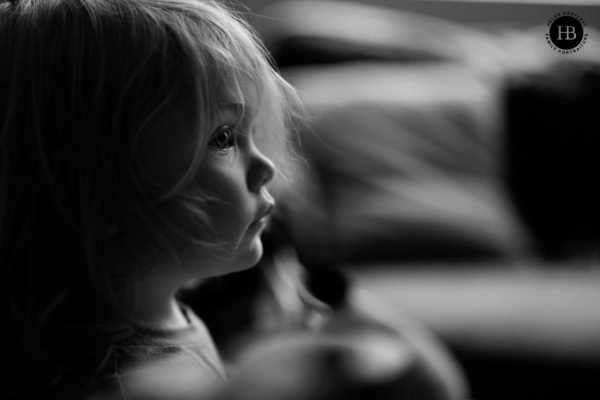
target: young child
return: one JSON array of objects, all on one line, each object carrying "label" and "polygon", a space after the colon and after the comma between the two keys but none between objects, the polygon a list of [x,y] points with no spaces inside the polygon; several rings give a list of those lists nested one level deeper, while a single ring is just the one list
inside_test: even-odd
[{"label": "young child", "polygon": [[1,344],[4,364],[9,368],[0,387],[1,398],[134,398],[135,383],[147,376],[163,376],[166,386],[194,396],[226,376],[207,329],[189,308],[175,300],[179,289],[191,281],[225,274],[254,266],[262,256],[261,234],[275,203],[265,186],[276,176],[284,176],[286,137],[298,106],[293,91],[272,68],[260,43],[241,20],[218,3],[207,0],[16,0],[0,2],[0,242]]}]

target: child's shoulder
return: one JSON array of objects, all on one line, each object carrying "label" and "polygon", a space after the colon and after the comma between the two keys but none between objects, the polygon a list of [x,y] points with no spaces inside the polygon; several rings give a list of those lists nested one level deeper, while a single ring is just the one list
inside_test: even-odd
[{"label": "child's shoulder", "polygon": [[223,384],[226,378],[218,353],[204,324],[187,306],[181,305],[189,322],[188,326],[178,329],[163,329],[135,328],[131,336],[113,345],[102,370],[84,392],[89,393],[85,398],[119,400],[165,398],[197,398],[211,387]]}]

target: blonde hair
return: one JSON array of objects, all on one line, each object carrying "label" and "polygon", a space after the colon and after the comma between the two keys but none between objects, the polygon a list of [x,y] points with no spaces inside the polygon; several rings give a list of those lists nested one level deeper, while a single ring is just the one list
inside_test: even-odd
[{"label": "blonde hair", "polygon": [[[265,121],[267,153],[286,177],[291,169],[286,166],[287,132],[293,129],[298,103],[292,90],[272,67],[264,49],[245,21],[214,1],[182,0],[15,0],[0,3],[0,194],[0,263],[3,298],[2,311],[15,328],[3,332],[4,340],[21,340],[24,348],[47,370],[60,371],[77,357],[77,346],[89,346],[88,336],[103,337],[107,343],[128,330],[105,323],[118,314],[101,254],[108,241],[102,233],[103,223],[114,218],[123,230],[139,230],[161,249],[169,249],[172,234],[191,242],[209,246],[210,217],[204,212],[205,194],[189,191],[186,187],[200,164],[210,135],[209,123],[223,102],[233,99],[249,109],[260,103]],[[176,182],[169,186],[159,184],[146,170],[140,156],[140,143],[176,112],[184,113],[193,137],[194,157]],[[174,204],[184,211],[180,218],[194,223],[181,224],[163,211]],[[62,353],[64,343],[74,351]]]}]

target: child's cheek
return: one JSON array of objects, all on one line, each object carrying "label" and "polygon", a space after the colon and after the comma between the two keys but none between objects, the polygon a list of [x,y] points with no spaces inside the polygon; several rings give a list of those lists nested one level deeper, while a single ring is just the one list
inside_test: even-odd
[{"label": "child's cheek", "polygon": [[252,206],[253,200],[247,189],[246,177],[242,169],[238,167],[236,163],[230,164],[214,162],[207,165],[202,169],[199,182],[204,190],[218,199],[209,203],[208,210],[218,240],[227,242],[236,246],[242,238],[245,232],[255,217]]}]

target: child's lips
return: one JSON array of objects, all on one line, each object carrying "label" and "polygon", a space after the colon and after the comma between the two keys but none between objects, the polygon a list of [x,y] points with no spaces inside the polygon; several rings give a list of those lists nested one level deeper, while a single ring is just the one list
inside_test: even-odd
[{"label": "child's lips", "polygon": [[272,213],[274,209],[275,204],[274,202],[270,202],[265,204],[265,206],[260,209],[262,210],[258,213],[258,217],[254,220],[252,224],[255,224],[261,222],[261,221],[266,222],[267,219]]}]

